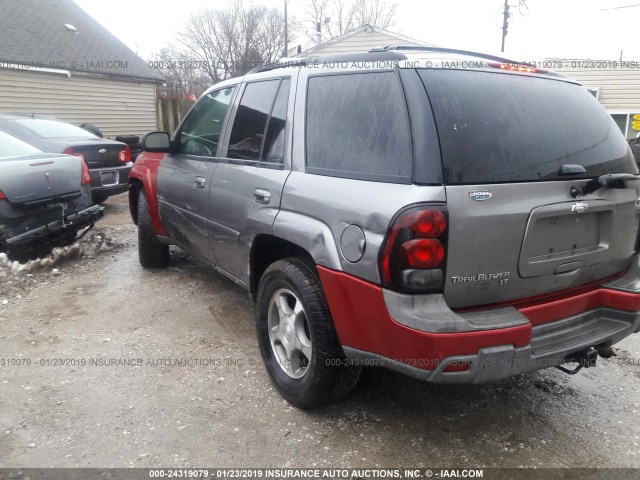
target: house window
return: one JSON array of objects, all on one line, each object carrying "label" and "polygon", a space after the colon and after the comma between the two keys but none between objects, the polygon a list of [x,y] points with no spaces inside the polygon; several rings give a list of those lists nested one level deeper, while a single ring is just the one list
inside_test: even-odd
[{"label": "house window", "polygon": [[593,95],[596,99],[597,100],[599,100],[600,92],[600,87],[590,87],[592,88],[587,88],[587,91]]},{"label": "house window", "polygon": [[626,135],[628,114],[612,114],[611,116],[618,127],[622,133]]}]

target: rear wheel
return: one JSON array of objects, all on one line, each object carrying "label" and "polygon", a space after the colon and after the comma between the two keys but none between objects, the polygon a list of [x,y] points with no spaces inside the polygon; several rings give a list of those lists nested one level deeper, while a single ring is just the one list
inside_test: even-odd
[{"label": "rear wheel", "polygon": [[325,297],[313,266],[300,259],[291,258],[274,262],[265,272],[260,282],[256,305],[256,327],[261,354],[270,377],[283,397],[299,408],[308,409],[318,407],[348,394],[356,384],[362,368],[346,365],[346,358],[337,337]]},{"label": "rear wheel", "polygon": [[168,266],[170,258],[169,253],[169,247],[159,242],[156,235],[152,222],[144,190],[141,189],[138,195],[138,209],[137,213],[138,221],[138,241],[139,261],[142,266],[146,268],[162,268]]}]

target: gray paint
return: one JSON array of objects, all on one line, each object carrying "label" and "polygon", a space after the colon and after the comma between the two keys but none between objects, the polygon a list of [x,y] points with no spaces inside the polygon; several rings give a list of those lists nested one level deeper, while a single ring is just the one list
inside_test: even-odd
[{"label": "gray paint", "polygon": [[358,262],[364,254],[366,246],[366,241],[365,234],[359,226],[355,225],[350,225],[345,228],[342,234],[340,242],[340,246],[343,257],[348,261],[352,263]]},{"label": "gray paint", "polygon": [[402,294],[383,289],[384,300],[390,315],[396,322],[419,331],[434,333],[441,333],[479,331],[520,326],[528,324],[529,320],[513,307],[503,307],[458,314],[452,311],[447,304],[442,294],[413,295],[409,294]]},{"label": "gray paint", "polygon": [[[572,212],[572,206],[577,202],[569,194],[570,186],[584,184],[584,180],[572,182],[561,181],[487,185],[446,186],[449,216],[449,228],[445,298],[451,309],[503,302],[584,285],[625,270],[634,252],[639,217],[634,204],[639,194],[636,184],[622,190],[602,189],[579,201],[589,205],[585,213]],[[599,230],[596,244],[586,244],[581,230],[560,228],[556,234],[548,224],[543,227],[543,235],[536,231],[536,222],[543,219],[582,221],[594,212],[603,212],[603,217],[591,225]],[[500,285],[500,279],[454,283],[453,277],[468,277],[509,272],[507,283]],[[473,201],[468,193],[480,190],[492,191],[492,198],[481,202]],[[581,267],[565,273],[554,273],[558,266],[581,260]],[[543,249],[555,249],[546,256],[541,253]],[[566,245],[579,244],[575,250]]]}]

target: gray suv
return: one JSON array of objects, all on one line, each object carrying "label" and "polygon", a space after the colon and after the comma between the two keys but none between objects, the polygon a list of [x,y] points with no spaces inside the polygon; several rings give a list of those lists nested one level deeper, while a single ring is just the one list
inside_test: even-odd
[{"label": "gray suv", "polygon": [[385,47],[366,54],[302,60],[295,64],[257,70],[213,86],[198,101],[172,137],[162,131],[147,134],[130,177],[130,208],[139,232],[139,260],[144,267],[164,267],[169,261],[168,245],[176,245],[248,290],[255,301],[257,336],[266,369],[283,397],[301,408],[312,408],[343,396],[355,386],[363,365],[380,365],[435,383],[483,383],[554,365],[571,374],[615,353],[610,346],[640,329],[640,266],[637,241],[640,209],[638,171],[628,144],[609,115],[584,88],[562,75],[478,53],[430,48]]}]

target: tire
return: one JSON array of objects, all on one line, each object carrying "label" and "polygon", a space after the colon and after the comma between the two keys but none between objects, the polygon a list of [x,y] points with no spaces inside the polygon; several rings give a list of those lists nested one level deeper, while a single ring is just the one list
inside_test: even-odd
[{"label": "tire", "polygon": [[327,302],[314,267],[302,259],[288,258],[274,263],[268,267],[260,281],[256,303],[256,327],[259,346],[265,366],[276,388],[286,400],[301,409],[314,409],[347,395],[356,386],[362,368],[348,365],[334,328]]},{"label": "tire", "polygon": [[86,130],[100,138],[103,138],[103,134],[100,129],[95,126],[91,124],[86,123],[84,124],[79,125],[79,127]]},{"label": "tire", "polygon": [[126,135],[124,136],[117,136],[115,137],[115,141],[123,142],[123,143],[131,145],[132,144],[139,144],[140,142],[140,138],[139,136],[131,135]]},{"label": "tire", "polygon": [[170,258],[168,245],[164,245],[158,241],[151,219],[144,189],[140,189],[138,196],[138,209],[137,213],[138,217],[138,243],[139,261],[142,266],[146,268],[163,268],[168,266]]}]

